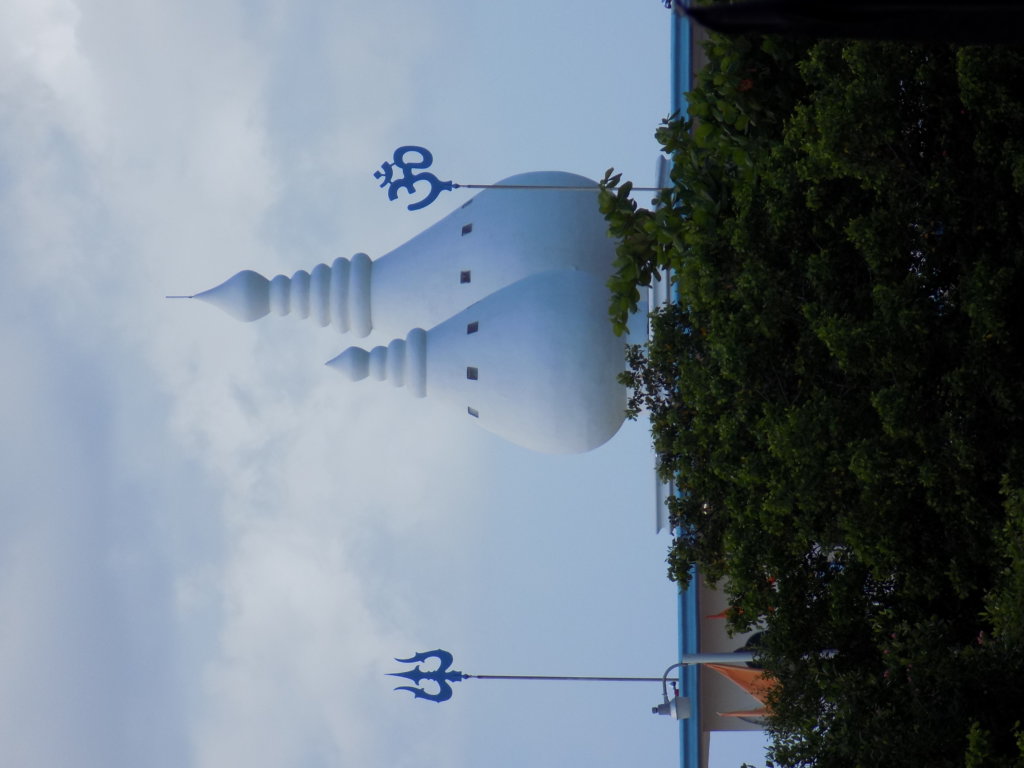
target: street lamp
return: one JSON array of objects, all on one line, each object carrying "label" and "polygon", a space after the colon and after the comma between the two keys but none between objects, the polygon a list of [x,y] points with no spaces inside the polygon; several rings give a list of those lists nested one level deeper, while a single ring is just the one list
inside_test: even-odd
[{"label": "street lamp", "polygon": [[753,661],[754,653],[745,650],[732,653],[710,653],[684,654],[681,661],[669,666],[665,671],[662,677],[663,700],[661,704],[652,707],[652,714],[670,716],[676,720],[687,719],[692,715],[692,706],[689,698],[679,695],[678,689],[673,685],[673,696],[670,700],[668,693],[668,676],[673,670],[691,664],[718,663],[744,663]]}]

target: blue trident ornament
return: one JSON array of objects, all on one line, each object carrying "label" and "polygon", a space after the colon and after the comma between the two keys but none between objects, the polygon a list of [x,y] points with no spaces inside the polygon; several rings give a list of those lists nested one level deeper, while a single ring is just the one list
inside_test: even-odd
[{"label": "blue trident ornament", "polygon": [[[433,162],[432,152],[423,147],[405,144],[394,151],[393,162],[384,162],[379,170],[374,173],[374,177],[381,180],[380,188],[388,187],[388,198],[393,201],[397,199],[399,190],[403,189],[410,195],[414,194],[416,184],[423,182],[429,185],[429,191],[423,199],[409,204],[406,208],[411,211],[425,207],[434,201],[442,191],[450,191],[459,186],[451,181],[443,181],[430,171],[416,172],[418,170],[430,167]],[[404,173],[400,179],[394,179],[394,168],[399,168]],[[406,159],[409,154],[418,155],[418,159]]]},{"label": "blue trident ornament", "polygon": [[[664,686],[669,681],[667,674],[661,677],[558,676],[536,675],[498,675],[470,674],[450,669],[454,656],[441,648],[431,651],[418,653],[407,659],[395,659],[401,663],[417,665],[410,671],[389,674],[412,681],[415,686],[399,686],[394,689],[412,692],[415,698],[439,702],[446,701],[452,697],[451,683],[469,679],[592,682],[662,682]],[[706,663],[728,663],[747,662],[753,660],[753,652],[736,652],[734,653],[690,654],[683,657],[682,664]],[[425,672],[418,664],[429,659],[436,659],[438,663],[435,669]],[[438,686],[438,691],[432,694],[421,687],[422,682],[430,680]]]},{"label": "blue trident ornament", "polygon": [[[410,691],[418,699],[426,699],[440,703],[452,698],[452,689],[449,682],[458,682],[471,676],[453,670],[448,671],[453,661],[453,654],[441,649],[419,653],[407,659],[394,659],[401,663],[414,663],[418,665],[410,671],[399,673],[389,673],[393,676],[403,677],[413,682],[418,687],[408,686],[399,686],[394,689]],[[431,671],[424,672],[418,664],[432,658],[436,658],[438,662],[437,668]],[[434,693],[429,693],[419,686],[425,680],[430,680],[438,685],[438,691]]]}]

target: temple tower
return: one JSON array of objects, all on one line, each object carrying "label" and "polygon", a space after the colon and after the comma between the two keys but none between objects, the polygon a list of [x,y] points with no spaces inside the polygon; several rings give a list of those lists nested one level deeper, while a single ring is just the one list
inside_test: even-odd
[{"label": "temple tower", "polygon": [[394,340],[371,350],[350,346],[327,364],[354,381],[370,377],[405,388],[416,397],[428,397],[451,409],[453,417],[470,418],[489,431],[529,449],[549,453],[574,453],[592,450],[613,437],[624,419],[627,392],[617,379],[624,366],[624,341],[614,336],[608,316],[609,291],[604,284],[611,272],[616,249],[597,206],[595,182],[563,172],[534,172],[511,177],[500,183],[524,186],[591,187],[595,189],[487,189],[408,242],[373,261],[365,253],[270,279],[248,269],[216,287],[193,297],[215,305],[242,321],[253,321],[270,314],[295,314],[360,338],[372,333]]}]

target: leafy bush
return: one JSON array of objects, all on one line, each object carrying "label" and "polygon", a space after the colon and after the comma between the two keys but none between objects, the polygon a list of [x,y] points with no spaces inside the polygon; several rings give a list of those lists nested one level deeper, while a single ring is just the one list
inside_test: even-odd
[{"label": "leafy bush", "polygon": [[[781,684],[771,719],[776,761],[783,765],[950,765],[982,759],[1011,764],[1021,756],[1012,702],[1024,687],[1024,318],[1018,304],[1024,287],[1024,58],[1016,49],[714,37],[690,104],[690,118],[665,120],[656,135],[673,160],[672,186],[647,210],[631,200],[631,186],[608,171],[600,201],[612,234],[621,239],[609,313],[620,331],[652,276],[670,272],[678,302],[653,313],[651,342],[631,351],[632,412],[648,411],[661,474],[681,489],[668,510],[679,533],[669,554],[670,576],[685,584],[692,564],[729,591],[731,627],[767,626],[764,660]],[[833,660],[819,657],[825,647],[839,650]]]}]

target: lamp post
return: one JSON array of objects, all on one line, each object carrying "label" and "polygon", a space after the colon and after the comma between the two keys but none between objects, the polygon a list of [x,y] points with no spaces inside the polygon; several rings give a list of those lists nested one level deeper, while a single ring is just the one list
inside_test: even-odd
[{"label": "lamp post", "polygon": [[750,651],[738,651],[733,653],[705,653],[683,654],[681,661],[669,666],[665,671],[662,677],[663,702],[659,705],[652,707],[652,714],[670,716],[677,720],[689,718],[691,714],[691,704],[689,698],[680,696],[674,686],[673,697],[669,698],[667,685],[671,671],[691,664],[700,664],[745,663],[754,661],[754,653]]}]

